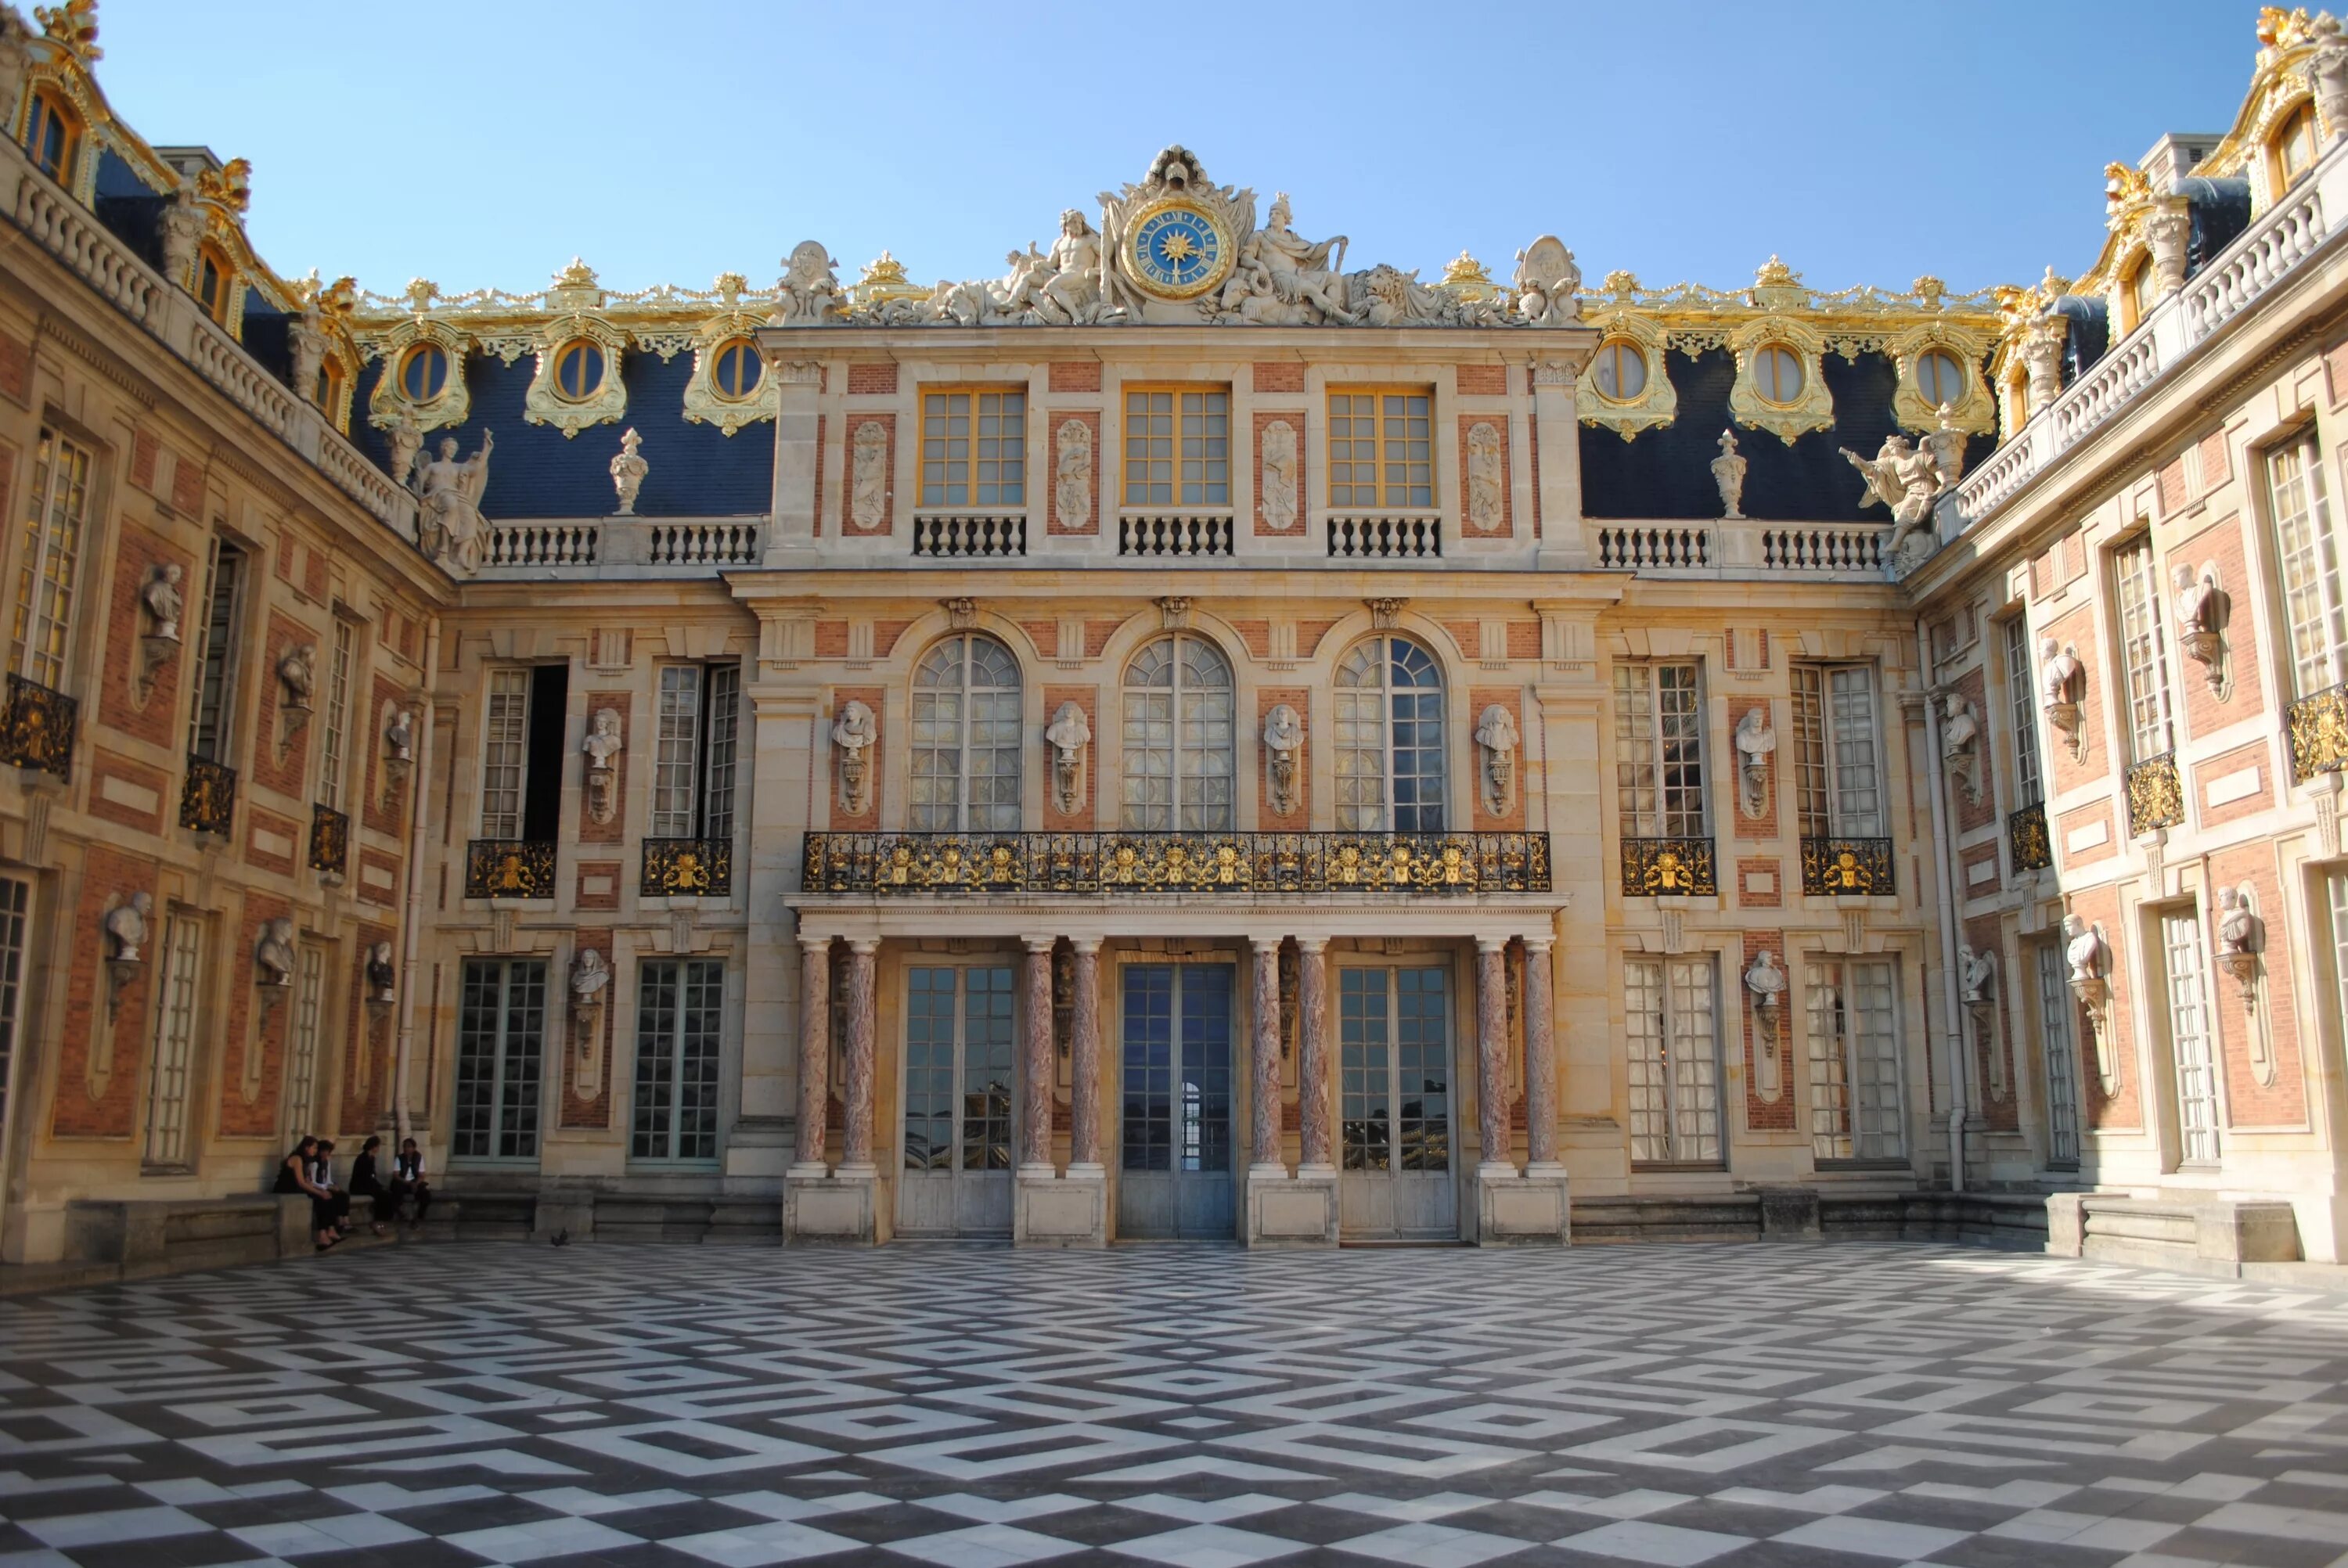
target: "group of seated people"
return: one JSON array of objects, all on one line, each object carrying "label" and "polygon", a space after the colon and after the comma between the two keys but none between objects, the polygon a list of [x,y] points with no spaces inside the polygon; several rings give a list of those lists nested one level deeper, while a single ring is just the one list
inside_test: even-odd
[{"label": "group of seated people", "polygon": [[306,1194],[310,1198],[316,1250],[322,1253],[341,1242],[354,1227],[349,1214],[355,1196],[372,1201],[372,1233],[384,1235],[387,1224],[398,1222],[403,1205],[412,1202],[410,1223],[420,1227],[427,1217],[432,1195],[416,1139],[404,1139],[387,1171],[379,1164],[380,1136],[369,1135],[352,1168],[347,1186],[336,1186],[332,1167],[333,1141],[305,1134],[280,1163],[272,1191],[281,1194]]}]

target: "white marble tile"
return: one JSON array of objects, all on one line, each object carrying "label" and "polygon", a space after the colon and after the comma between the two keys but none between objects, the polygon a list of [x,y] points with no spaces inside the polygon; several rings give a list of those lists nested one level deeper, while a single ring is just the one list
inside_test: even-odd
[{"label": "white marble tile", "polygon": [[1621,1559],[1661,1568],[1693,1568],[1751,1543],[1748,1537],[1666,1525],[1629,1519],[1556,1540],[1554,1545],[1595,1556]]},{"label": "white marble tile", "polygon": [[1175,1531],[1110,1544],[1109,1551],[1176,1568],[1241,1568],[1307,1550],[1307,1543],[1207,1522]]},{"label": "white marble tile", "polygon": [[1396,1525],[1385,1530],[1333,1542],[1334,1550],[1419,1568],[1468,1568],[1536,1546],[1538,1542],[1419,1521]]}]

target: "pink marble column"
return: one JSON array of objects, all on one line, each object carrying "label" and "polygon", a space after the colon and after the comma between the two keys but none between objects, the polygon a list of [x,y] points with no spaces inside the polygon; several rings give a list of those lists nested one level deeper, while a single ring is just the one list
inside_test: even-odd
[{"label": "pink marble column", "polygon": [[798,939],[802,948],[798,1073],[798,1108],[795,1157],[788,1173],[801,1177],[825,1175],[830,1038],[830,936],[801,932]]},{"label": "pink marble column", "polygon": [[1019,1132],[1017,1173],[1024,1176],[1051,1176],[1054,1173],[1051,1147],[1054,1077],[1051,964],[1056,938],[1031,936],[1025,938],[1024,1030],[1021,1071],[1023,1106]]},{"label": "pink marble column", "polygon": [[1253,937],[1251,1120],[1252,1127],[1251,1173],[1286,1175],[1280,1138],[1280,1014],[1278,963],[1281,937]]},{"label": "pink marble column", "polygon": [[1327,938],[1300,937],[1299,989],[1300,1173],[1323,1173],[1334,1170],[1332,1145],[1332,1060],[1327,1031]]},{"label": "pink marble column", "polygon": [[1552,937],[1547,930],[1526,934],[1524,993],[1526,1103],[1529,1132],[1529,1164],[1535,1168],[1560,1166],[1552,982]]},{"label": "pink marble column", "polygon": [[875,1173],[874,1130],[876,1057],[877,1049],[875,1007],[878,938],[856,938],[850,944],[843,1150],[838,1174],[868,1176]]},{"label": "pink marble column", "polygon": [[1477,1057],[1480,1142],[1479,1173],[1516,1173],[1509,1143],[1506,1079],[1507,1017],[1505,965],[1507,937],[1478,938]]},{"label": "pink marble column", "polygon": [[1102,1171],[1099,1125],[1100,1045],[1098,1020],[1098,938],[1073,938],[1072,1113],[1069,1173],[1097,1174]]}]

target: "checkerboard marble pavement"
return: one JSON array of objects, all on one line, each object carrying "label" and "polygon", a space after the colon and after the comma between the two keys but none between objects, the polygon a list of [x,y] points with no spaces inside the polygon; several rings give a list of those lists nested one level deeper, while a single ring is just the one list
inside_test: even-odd
[{"label": "checkerboard marble pavement", "polygon": [[1972,1565],[2311,1568],[2348,1560],[2348,1297],[1988,1251],[1900,1245],[1628,1246],[1540,1253],[1410,1250],[1274,1255],[1169,1247],[1068,1255],[937,1245],[854,1251],[578,1246],[558,1251],[513,1244],[402,1248],[0,1303],[0,1568],[159,1568],[243,1563],[348,1568],[468,1568],[483,1563],[738,1568],[799,1563],[1006,1568],[1031,1563],[1241,1568],[1260,1563],[1377,1564]]}]

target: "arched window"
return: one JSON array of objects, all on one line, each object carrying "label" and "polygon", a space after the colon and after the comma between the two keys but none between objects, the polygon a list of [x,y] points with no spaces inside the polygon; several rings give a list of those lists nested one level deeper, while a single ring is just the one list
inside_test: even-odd
[{"label": "arched window", "polygon": [[1618,335],[1602,343],[1591,368],[1599,395],[1609,402],[1623,403],[1636,401],[1645,389],[1647,367],[1643,351],[1634,340]]},{"label": "arched window", "polygon": [[27,114],[24,146],[32,161],[43,173],[60,184],[70,184],[79,137],[79,119],[54,89],[45,87],[35,89]]},{"label": "arched window", "polygon": [[199,256],[197,298],[206,314],[216,323],[225,326],[229,322],[236,281],[235,269],[225,254],[210,245],[201,248]]},{"label": "arched window", "polygon": [[1756,351],[1752,362],[1752,378],[1756,390],[1765,401],[1780,405],[1791,405],[1800,397],[1805,383],[1805,375],[1800,356],[1783,344],[1770,343]]},{"label": "arched window", "polygon": [[729,402],[738,402],[755,395],[762,380],[763,365],[754,343],[747,337],[737,337],[726,341],[718,348],[714,364],[712,384],[717,397]]},{"label": "arched window", "polygon": [[449,363],[447,354],[439,345],[427,342],[413,344],[401,358],[397,382],[402,395],[411,404],[426,404],[437,400],[448,387]]},{"label": "arched window", "polygon": [[1340,663],[1335,681],[1335,770],[1337,826],[1347,831],[1442,832],[1445,828],[1446,775],[1444,700],[1440,672],[1432,657],[1420,646],[1401,637],[1378,636],[1354,648]]},{"label": "arched window", "polygon": [[555,395],[567,402],[583,402],[596,394],[603,384],[606,359],[601,347],[588,339],[572,339],[557,351],[553,369]]},{"label": "arched window", "polygon": [[1001,642],[984,634],[953,635],[932,649],[915,668],[912,685],[911,828],[917,832],[1014,832],[1021,826],[1021,683],[1017,661]]},{"label": "arched window", "polygon": [[2317,158],[2316,126],[2312,102],[2303,101],[2286,117],[2270,142],[2274,177],[2273,183],[2277,196],[2308,171]]},{"label": "arched window", "polygon": [[1967,388],[1966,374],[1957,358],[1946,351],[1936,349],[1924,353],[1917,361],[1917,384],[1927,405],[1935,409],[1946,405],[1958,405],[1963,402]]},{"label": "arched window", "polygon": [[1235,827],[1233,780],[1236,699],[1231,666],[1212,643],[1189,634],[1159,638],[1138,651],[1127,668],[1123,695],[1124,778],[1120,825],[1129,831],[1226,832]]}]

